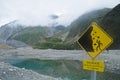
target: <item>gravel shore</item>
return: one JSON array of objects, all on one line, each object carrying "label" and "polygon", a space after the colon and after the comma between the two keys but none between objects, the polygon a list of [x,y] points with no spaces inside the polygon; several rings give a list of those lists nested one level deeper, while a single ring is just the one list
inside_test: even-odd
[{"label": "gravel shore", "polygon": [[[62,80],[60,79],[59,79],[43,75],[37,73],[29,70],[22,69],[12,66],[9,64],[7,63],[3,63],[7,60],[14,59],[32,59],[49,60],[77,60],[82,61],[86,59],[91,59],[85,51],[81,50],[55,50],[49,49],[45,50],[33,49],[29,47],[30,48],[26,48],[10,49],[1,49],[0,52],[0,80]],[[101,60],[105,62],[105,71],[108,71],[114,73],[120,74],[120,50],[108,50],[110,51],[105,51],[100,54],[96,59],[97,60]]]},{"label": "gravel shore", "polygon": [[24,68],[22,69],[15,67],[14,67],[7,63],[1,62],[0,63],[0,80],[62,80],[60,79],[55,78],[48,76],[44,76],[46,75],[39,74],[33,71],[29,70],[25,70]]}]

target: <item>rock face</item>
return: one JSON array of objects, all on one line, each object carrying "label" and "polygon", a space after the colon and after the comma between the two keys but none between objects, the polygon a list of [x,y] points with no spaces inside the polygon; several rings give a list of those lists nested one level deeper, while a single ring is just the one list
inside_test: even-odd
[{"label": "rock face", "polygon": [[11,22],[10,22],[0,27],[0,44],[6,44],[12,46],[16,48],[23,47],[25,47],[29,45],[30,47],[30,45],[33,46],[36,44],[38,44],[38,42],[42,40],[44,41],[47,39],[45,38],[52,37],[57,34],[60,33],[66,29],[67,28],[61,25],[59,25],[55,27],[39,26],[40,25],[36,26],[29,26],[20,24],[19,21],[13,21]]},{"label": "rock face", "polygon": [[60,79],[54,78],[52,77],[39,74],[30,70],[21,69],[16,67],[14,67],[9,64],[2,62],[0,62],[0,80],[62,80]]},{"label": "rock face", "polygon": [[13,35],[18,32],[22,30],[24,28],[22,26],[16,23],[18,21],[15,21],[11,22],[7,24],[0,27],[0,39],[2,39],[6,41]]},{"label": "rock face", "polygon": [[104,25],[108,26],[112,25],[112,26],[116,24],[116,25],[120,25],[120,4],[119,4],[114,8],[110,11],[110,12],[105,15],[102,21]]},{"label": "rock face", "polygon": [[[77,41],[76,37],[77,39],[79,35],[93,22],[97,22],[97,23],[102,19],[104,15],[108,13],[111,9],[107,8],[103,8],[105,9],[94,10],[84,14],[74,21],[73,21],[69,27],[71,27],[70,31],[66,39],[74,39],[75,38]],[[72,40],[74,41],[76,40]]]},{"label": "rock face", "polygon": [[20,25],[16,22],[18,21],[15,21],[11,22],[7,24],[0,27],[0,44],[4,45],[8,45],[16,48],[23,47],[29,46],[28,45],[22,42],[18,41],[12,39],[11,37],[22,30],[23,28],[24,27]]},{"label": "rock face", "polygon": [[120,45],[119,47],[120,43],[120,39],[119,41],[120,37],[119,35],[120,33],[120,4],[119,4],[108,13],[104,16],[100,23],[101,23],[101,24],[106,32],[110,34],[114,40],[114,42],[111,47],[111,48],[116,49],[120,49]]}]

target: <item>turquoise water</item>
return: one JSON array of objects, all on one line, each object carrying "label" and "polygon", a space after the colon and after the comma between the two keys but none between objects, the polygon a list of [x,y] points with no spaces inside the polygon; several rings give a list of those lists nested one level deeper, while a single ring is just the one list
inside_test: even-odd
[{"label": "turquoise water", "polygon": [[[60,77],[65,80],[90,80],[90,71],[84,70],[82,69],[82,65],[80,61],[66,60],[45,60],[33,59],[29,59],[27,60],[23,60],[13,63],[14,62],[10,63],[14,66],[16,66],[20,68],[23,68],[35,71],[39,73],[55,77]],[[97,80],[120,80],[120,74],[110,73],[109,72],[99,73],[97,71]]]}]

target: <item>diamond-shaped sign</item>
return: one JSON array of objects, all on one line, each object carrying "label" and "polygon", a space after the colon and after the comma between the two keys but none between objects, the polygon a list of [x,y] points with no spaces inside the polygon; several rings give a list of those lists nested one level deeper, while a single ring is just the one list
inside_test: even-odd
[{"label": "diamond-shaped sign", "polygon": [[113,39],[99,26],[95,23],[92,23],[81,36],[78,40],[78,42],[83,49],[85,49],[86,52],[87,50],[87,52],[91,58],[94,58],[98,56],[96,55],[98,55],[104,50],[108,47],[110,46],[110,45],[113,41]]}]

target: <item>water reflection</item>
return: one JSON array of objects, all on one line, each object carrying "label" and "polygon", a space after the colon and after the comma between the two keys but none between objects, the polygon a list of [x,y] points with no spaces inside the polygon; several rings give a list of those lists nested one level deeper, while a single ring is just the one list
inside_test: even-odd
[{"label": "water reflection", "polygon": [[[60,77],[64,80],[90,80],[90,71],[87,71],[82,69],[82,65],[81,61],[75,60],[45,60],[33,59],[30,59],[26,60],[18,60],[18,62],[14,61],[16,62],[12,61],[12,65],[15,66],[20,67],[18,68],[23,68],[32,70],[42,74],[51,76],[56,77]],[[97,72],[97,80],[120,80],[120,74],[113,73],[107,72],[101,73]]]}]

